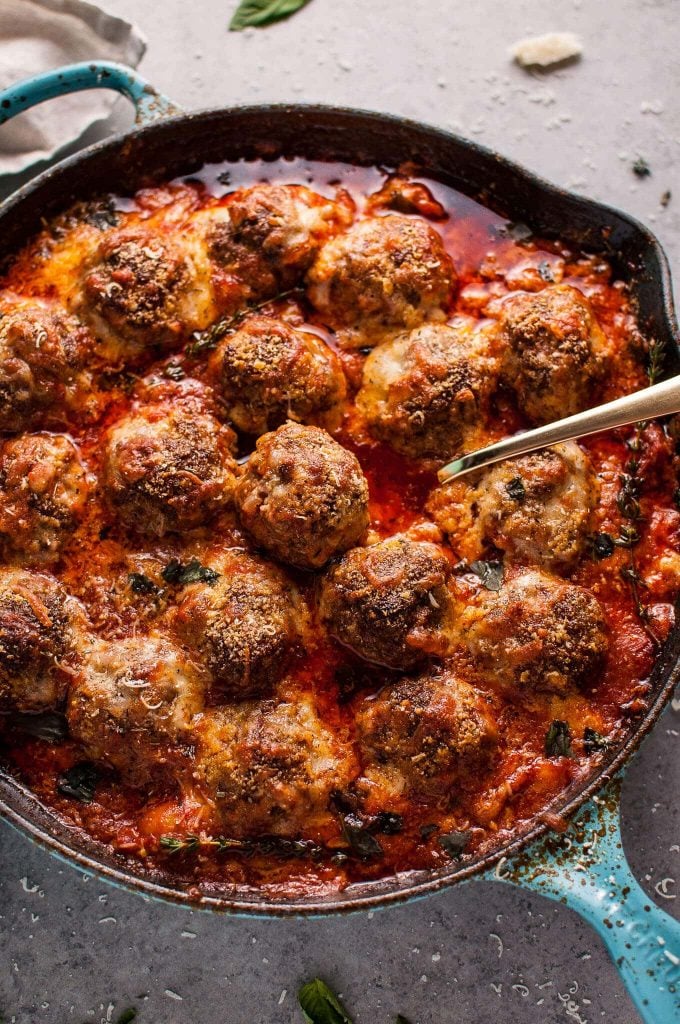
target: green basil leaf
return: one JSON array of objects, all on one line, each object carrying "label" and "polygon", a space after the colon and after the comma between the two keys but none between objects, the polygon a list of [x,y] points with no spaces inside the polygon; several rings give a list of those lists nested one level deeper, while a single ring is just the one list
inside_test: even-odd
[{"label": "green basil leaf", "polygon": [[353,1024],[337,997],[327,985],[320,979],[316,978],[302,987],[298,994],[298,999],[306,1024]]},{"label": "green basil leaf", "polygon": [[454,859],[460,859],[468,844],[471,834],[469,831],[454,831],[450,833],[438,836],[438,842],[449,856]]},{"label": "green basil leaf", "polygon": [[476,561],[471,563],[469,567],[472,572],[479,577],[484,587],[491,591],[500,591],[503,579],[503,566],[501,562],[497,561]]},{"label": "green basil leaf", "polygon": [[96,766],[89,762],[81,762],[73,766],[60,775],[57,782],[57,789],[60,794],[69,798],[74,799],[84,804],[89,804],[93,801],[97,782],[99,777]]},{"label": "green basil leaf", "polygon": [[559,720],[554,720],[548,730],[545,740],[545,750],[546,756],[551,758],[564,757],[573,757],[573,752],[571,746],[571,736],[569,726],[567,722]]},{"label": "green basil leaf", "polygon": [[182,586],[198,582],[204,582],[211,586],[215,584],[221,575],[214,570],[202,565],[196,557],[192,557],[187,563],[182,563],[178,558],[172,558],[161,574],[165,582]]},{"label": "green basil leaf", "polygon": [[248,27],[263,27],[290,16],[308,4],[311,0],[241,0],[233,16],[229,26],[230,31],[240,31]]}]

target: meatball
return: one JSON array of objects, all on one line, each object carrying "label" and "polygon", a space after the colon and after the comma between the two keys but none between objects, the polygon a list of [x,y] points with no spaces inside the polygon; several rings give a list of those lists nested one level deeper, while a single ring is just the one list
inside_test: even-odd
[{"label": "meatball", "polygon": [[444,796],[450,793],[461,775],[479,771],[488,764],[498,739],[498,732],[489,704],[473,687],[448,669],[438,672],[426,671],[422,674],[387,686],[375,697],[365,701],[357,716],[357,730],[360,746],[368,768],[384,766],[389,770],[396,770],[403,781],[404,788],[423,795]]},{"label": "meatball", "polygon": [[199,674],[183,653],[167,640],[154,635],[146,637],[137,636],[111,642],[96,641],[85,654],[83,667],[70,689],[67,708],[67,719],[72,736],[81,743],[89,757],[116,768],[133,783],[145,783],[152,774],[163,771],[181,743],[190,742],[190,727],[194,715],[202,709],[204,684]]},{"label": "meatball", "polygon": [[442,655],[447,649],[452,604],[448,584],[451,570],[448,560],[435,544],[409,540],[404,537],[394,537],[365,548],[355,548],[344,555],[340,562],[329,570],[322,584],[320,611],[330,633],[363,658],[392,668],[408,670],[430,655]]},{"label": "meatball", "polygon": [[237,699],[268,694],[282,675],[293,652],[299,643],[305,614],[297,589],[278,567],[242,551],[227,551],[213,566],[221,576],[213,585],[198,582],[186,588],[183,598],[173,617],[174,626],[192,654],[196,655],[206,667],[217,690],[228,698]]},{"label": "meatball", "polygon": [[341,193],[334,202],[300,185],[281,185],[259,184],[251,188],[239,190],[228,197],[226,204],[209,210],[206,237],[208,256],[215,267],[223,289],[237,306],[268,298],[299,283],[322,243],[352,221],[353,205],[347,194]]},{"label": "meatball", "polygon": [[316,424],[331,429],[339,425],[343,416],[342,403],[346,393],[345,379],[337,355],[314,334],[296,329],[279,320],[258,316],[248,320],[245,325],[222,341],[210,359],[209,372],[229,418],[240,431],[258,435],[277,428],[288,419]]},{"label": "meatball", "polygon": [[324,245],[308,274],[308,297],[327,324],[342,333],[342,341],[348,347],[359,347],[378,343],[386,333],[415,328],[430,318],[443,315],[453,296],[455,272],[438,233],[422,219],[392,214],[387,216],[367,218]]},{"label": "meatball", "polygon": [[10,558],[19,557],[32,563],[50,563],[59,559],[61,551],[83,514],[89,491],[87,474],[80,460],[78,449],[71,439],[64,434],[26,434],[5,443],[0,454],[0,536],[5,555]]},{"label": "meatball", "polygon": [[456,481],[437,489],[429,499],[428,509],[441,529],[448,533],[451,544],[460,556],[471,561],[481,558],[490,545],[505,552],[509,561],[536,565],[561,574],[571,571],[584,551],[593,511],[599,499],[599,483],[588,455],[572,441],[494,465],[482,474],[474,484]]},{"label": "meatball", "polygon": [[26,712],[36,712],[60,707],[65,696],[69,678],[69,660],[74,657],[73,631],[77,623],[76,603],[56,580],[40,573],[10,568],[0,568],[0,708]]},{"label": "meatball", "polygon": [[235,496],[241,522],[257,542],[282,561],[303,569],[319,569],[334,555],[343,552],[359,541],[368,524],[368,486],[357,458],[320,429],[290,422],[261,437],[236,487]]},{"label": "meatball", "polygon": [[595,597],[586,589],[569,583],[538,570],[525,570],[508,576],[498,592],[481,588],[474,594],[464,593],[456,604],[455,637],[460,647],[467,650],[478,668],[489,675],[510,696],[522,697],[536,691],[546,691],[563,696],[575,687],[583,687],[596,681],[608,649],[607,627],[603,611]]},{"label": "meatball", "polygon": [[609,349],[609,344],[594,315],[588,300],[576,289],[566,285],[549,286],[537,293],[518,293],[510,295],[502,304],[500,318],[501,337],[507,346],[504,375],[510,387],[514,389],[521,409],[532,423],[545,423],[575,414],[592,404],[593,388],[605,372]]},{"label": "meatball", "polygon": [[123,523],[144,533],[157,536],[201,525],[231,500],[236,469],[231,453],[234,441],[234,433],[210,416],[168,401],[146,406],[120,420],[110,429],[106,438],[104,460],[104,483],[110,505]]},{"label": "meatball", "polygon": [[198,280],[190,251],[169,238],[150,231],[121,230],[106,233],[98,248],[83,270],[80,310],[107,345],[109,358],[135,356],[150,347],[166,348],[175,347],[198,326],[196,313]]},{"label": "meatball", "polygon": [[309,696],[295,701],[250,703],[231,709],[204,714],[197,730],[196,781],[214,800],[226,831],[235,836],[270,834],[290,836],[313,832],[328,819],[330,795],[346,786],[357,772],[350,745],[321,721]]},{"label": "meatball", "polygon": [[357,403],[374,435],[408,457],[443,461],[483,443],[488,400],[497,383],[499,362],[493,352],[490,332],[478,329],[472,318],[460,318],[452,325],[428,324],[378,346],[369,356],[364,365],[362,386],[357,397]]},{"label": "meatball", "polygon": [[88,331],[74,318],[57,306],[35,299],[25,299],[5,294],[0,301],[0,431],[16,432],[36,424],[40,416],[49,413],[61,419],[66,406],[73,400],[83,377],[83,366],[87,355],[93,344]]}]

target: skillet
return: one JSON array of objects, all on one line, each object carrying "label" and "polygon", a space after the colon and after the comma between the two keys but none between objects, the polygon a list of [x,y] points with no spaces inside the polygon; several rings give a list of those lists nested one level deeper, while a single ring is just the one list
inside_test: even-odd
[{"label": "skillet", "polygon": [[[156,181],[196,172],[204,163],[285,156],[391,167],[410,160],[429,176],[478,199],[504,215],[528,224],[540,236],[561,238],[582,249],[606,255],[622,279],[629,281],[645,333],[666,344],[668,374],[680,372],[680,350],[667,261],[659,243],[647,229],[623,213],[555,188],[489,150],[451,134],[407,120],[367,112],[310,105],[276,105],[233,108],[185,114],[129,69],[106,62],[75,65],[41,75],[0,93],[0,124],[38,102],[81,89],[108,87],[127,95],[137,109],[136,128],[70,156],[20,189],[0,207],[0,266],[50,217],[74,202],[104,192],[129,192]],[[677,624],[660,652],[652,678],[648,707],[619,745],[609,749],[596,773],[561,797],[550,810],[569,825],[565,832],[554,832],[544,818],[501,848],[464,864],[433,871],[420,871],[353,886],[324,898],[273,901],[251,890],[198,898],[169,877],[137,867],[133,870],[102,845],[74,832],[18,781],[0,772],[0,814],[32,839],[66,861],[128,889],[173,902],[247,916],[325,915],[396,904],[475,878],[520,885],[566,903],[588,920],[601,935],[643,1019],[648,1023],[680,1021],[680,924],[650,902],[626,864],[619,826],[619,799],[623,770],[663,710],[680,678],[680,628]]]}]

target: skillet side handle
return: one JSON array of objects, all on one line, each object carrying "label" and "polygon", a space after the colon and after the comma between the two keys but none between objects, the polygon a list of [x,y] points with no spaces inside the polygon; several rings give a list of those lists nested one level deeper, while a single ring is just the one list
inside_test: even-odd
[{"label": "skillet side handle", "polygon": [[171,100],[159,93],[142,77],[130,68],[113,62],[99,61],[77,63],[45,72],[20,82],[0,92],[0,126],[18,114],[42,102],[71,93],[96,88],[112,89],[126,96],[136,108],[136,124],[142,125],[183,112]]},{"label": "skillet side handle", "polygon": [[645,1024],[678,1024],[680,1020],[680,924],[651,901],[633,876],[624,853],[620,829],[620,802],[621,776],[616,776],[602,792],[582,809],[563,835],[552,834],[539,840],[514,861],[500,862],[495,872],[486,876],[528,889],[568,905],[590,923],[602,938],[635,1006]]}]

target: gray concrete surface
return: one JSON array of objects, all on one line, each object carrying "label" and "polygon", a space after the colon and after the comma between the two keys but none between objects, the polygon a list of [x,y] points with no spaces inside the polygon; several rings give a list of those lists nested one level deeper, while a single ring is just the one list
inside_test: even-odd
[{"label": "gray concrete surface", "polygon": [[[85,878],[32,847],[4,825],[0,829],[0,1018],[20,1022],[110,1021],[129,1005],[137,1006],[143,1024],[285,1024],[300,1020],[294,996],[298,983],[319,973],[339,989],[358,1024],[389,1024],[400,1011],[415,1024],[556,1024],[563,1021],[635,1023],[638,1019],[598,939],[572,912],[534,896],[486,884],[469,885],[409,907],[343,919],[312,922],[253,922],[214,917],[153,904]],[[259,32],[228,35],[226,25],[235,0],[109,0],[110,10],[136,20],[150,39],[142,69],[155,84],[187,108],[262,100],[326,101],[405,114],[457,130],[498,149],[557,182],[625,208],[647,222],[663,240],[677,271],[680,266],[680,67],[680,5],[674,0],[578,0],[556,3],[534,0],[482,0],[466,5],[444,0],[317,0],[288,23]],[[680,873],[678,713],[670,709],[630,770],[624,794],[625,843],[634,871],[651,894],[659,880]],[[564,28],[581,34],[585,50],[582,62],[552,74],[529,75],[509,63],[506,47],[523,35]],[[653,174],[641,181],[630,170],[637,156],[645,157]],[[658,201],[667,188],[677,193],[665,210]],[[677,915],[676,900],[663,905]]]}]

